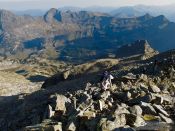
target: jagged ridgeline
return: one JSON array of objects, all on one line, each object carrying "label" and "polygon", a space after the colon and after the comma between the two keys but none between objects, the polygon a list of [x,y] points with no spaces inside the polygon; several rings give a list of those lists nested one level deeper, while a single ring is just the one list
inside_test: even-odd
[{"label": "jagged ridgeline", "polygon": [[127,44],[140,39],[147,39],[153,48],[159,51],[163,51],[174,48],[175,36],[174,38],[175,30],[175,23],[171,22],[161,15],[162,16],[153,17],[148,14],[140,17],[132,18],[117,18],[107,14],[99,13],[94,13],[83,11],[76,12],[66,11],[60,11],[56,9],[51,9],[42,17],[21,16],[17,16],[12,13],[8,11],[2,10],[0,12],[0,55],[14,59],[20,59],[24,60],[35,57],[60,60],[75,61],[85,61],[98,58],[106,57],[111,54],[115,54],[118,47],[124,44]]}]

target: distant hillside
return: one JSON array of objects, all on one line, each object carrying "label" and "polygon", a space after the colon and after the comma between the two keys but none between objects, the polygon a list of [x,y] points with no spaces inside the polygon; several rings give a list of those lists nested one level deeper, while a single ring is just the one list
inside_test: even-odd
[{"label": "distant hillside", "polygon": [[175,11],[175,4],[171,4],[171,5],[152,6],[144,5],[129,6],[115,7],[108,7],[94,6],[85,8],[75,7],[65,7],[59,8],[59,10],[64,11],[70,10],[73,11],[82,11],[82,10],[86,11],[97,12],[108,13],[115,16],[115,17],[119,18],[123,18],[138,17],[146,14],[147,13],[151,14],[153,16],[163,15],[165,16],[171,21],[175,22],[175,15],[174,17]]},{"label": "distant hillside", "polygon": [[31,58],[40,58],[55,59],[80,62],[100,58],[108,57],[109,54],[115,54],[119,46],[131,43],[137,40],[144,39],[148,40],[152,47],[159,51],[163,51],[175,48],[175,36],[174,38],[175,30],[175,23],[169,21],[166,17],[162,15],[155,17],[148,14],[135,18],[117,18],[105,13],[101,13],[82,11],[73,12],[69,11],[61,11],[53,8],[46,12],[44,16],[40,17],[24,16],[18,16],[8,11],[4,10],[0,10],[0,55],[13,59],[20,59],[25,60]]},{"label": "distant hillside", "polygon": [[113,15],[116,17],[121,18],[138,17],[143,15],[147,13],[148,13],[154,16],[163,15],[165,15],[170,21],[174,21],[175,23],[175,18],[173,14],[175,13],[175,5],[158,6],[151,6],[140,5],[136,6],[126,6],[115,9],[109,13]]}]

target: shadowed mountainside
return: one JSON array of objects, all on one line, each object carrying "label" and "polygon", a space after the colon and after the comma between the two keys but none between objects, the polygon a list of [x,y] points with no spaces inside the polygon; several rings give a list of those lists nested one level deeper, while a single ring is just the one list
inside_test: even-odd
[{"label": "shadowed mountainside", "polygon": [[17,16],[12,13],[8,11],[2,10],[0,12],[0,55],[7,57],[11,59],[18,59],[25,60],[34,57],[44,58],[51,59],[74,61],[84,61],[106,57],[110,54],[115,54],[119,46],[130,43],[133,41],[140,39],[146,39],[150,42],[152,47],[153,47],[159,51],[163,51],[174,48],[175,39],[173,34],[175,33],[175,23],[171,22],[161,15],[161,16],[154,17],[147,14],[143,16],[135,18],[118,18],[102,13],[95,13],[83,11],[76,12],[66,11],[60,11],[56,9],[51,9],[42,17],[21,16]]}]

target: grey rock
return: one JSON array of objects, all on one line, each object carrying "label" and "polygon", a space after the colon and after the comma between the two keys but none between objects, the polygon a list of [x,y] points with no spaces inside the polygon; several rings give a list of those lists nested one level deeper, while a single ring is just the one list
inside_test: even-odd
[{"label": "grey rock", "polygon": [[142,117],[140,116],[139,116],[132,114],[126,114],[126,124],[132,126],[137,127],[144,126],[146,124]]},{"label": "grey rock", "polygon": [[114,128],[120,127],[124,127],[126,124],[126,119],[125,114],[119,114],[121,115],[117,115],[115,118],[114,122],[116,127]]},{"label": "grey rock", "polygon": [[68,100],[65,96],[61,95],[57,95],[56,98],[56,102],[55,113],[62,114],[64,114],[66,111],[66,104],[68,101]]},{"label": "grey rock", "polygon": [[123,78],[130,80],[135,80],[136,79],[136,75],[132,74],[133,73],[128,73],[128,74],[122,77]]},{"label": "grey rock", "polygon": [[141,83],[140,85],[140,89],[146,92],[148,92],[148,88],[145,84]]},{"label": "grey rock", "polygon": [[165,115],[165,116],[169,116],[169,114],[165,111],[161,105],[158,105],[154,104],[153,107],[159,112]]},{"label": "grey rock", "polygon": [[130,100],[129,103],[132,104],[140,104],[140,102],[144,102],[148,103],[151,102],[152,98],[153,97],[149,94],[141,97],[140,96],[136,98]]},{"label": "grey rock", "polygon": [[122,114],[130,114],[130,112],[124,107],[117,106],[119,107],[115,110],[114,115],[116,116]]},{"label": "grey rock", "polygon": [[106,126],[107,118],[101,118],[97,126],[97,129],[101,131],[105,131],[107,127],[106,128],[107,124]]},{"label": "grey rock", "polygon": [[92,111],[87,111],[79,113],[79,117],[83,120],[88,120],[96,117],[96,113]]},{"label": "grey rock", "polygon": [[49,105],[48,105],[45,113],[45,117],[43,118],[47,119],[53,117],[55,113],[55,111],[53,111],[51,106]]},{"label": "grey rock", "polygon": [[156,104],[161,105],[163,102],[163,97],[161,96],[156,96],[154,100],[152,102]]},{"label": "grey rock", "polygon": [[148,81],[148,79],[147,75],[143,74],[140,75],[140,80],[142,80],[146,82]]},{"label": "grey rock", "polygon": [[105,107],[105,103],[103,99],[102,100],[98,100],[98,105],[101,112]]},{"label": "grey rock", "polygon": [[102,120],[101,118],[100,124],[101,122],[100,127],[101,129],[99,130],[106,131],[111,131],[115,130],[115,129],[120,127],[124,127],[126,123],[125,114],[123,114],[116,116],[116,117],[114,121],[108,120],[103,118]]},{"label": "grey rock", "polygon": [[152,107],[150,103],[141,102],[141,107],[143,111],[144,114],[157,115],[157,113],[155,109],[154,110],[153,105]]},{"label": "grey rock", "polygon": [[76,131],[76,126],[74,122],[69,122],[67,126],[67,131]]},{"label": "grey rock", "polygon": [[134,106],[129,108],[130,112],[133,114],[138,115],[136,116],[141,116],[142,114],[142,108],[140,106],[136,105],[134,105]]},{"label": "grey rock", "polygon": [[121,99],[123,102],[130,100],[132,98],[132,94],[128,91],[126,92],[121,92],[117,94],[117,98]]},{"label": "grey rock", "polygon": [[159,115],[162,119],[164,121],[169,124],[173,124],[174,123],[173,120],[163,115],[164,114],[159,113]]},{"label": "grey rock", "polygon": [[105,91],[101,94],[101,98],[105,100],[110,96],[110,91]]},{"label": "grey rock", "polygon": [[149,90],[154,93],[158,93],[161,92],[160,88],[159,88],[155,85],[150,85]]}]

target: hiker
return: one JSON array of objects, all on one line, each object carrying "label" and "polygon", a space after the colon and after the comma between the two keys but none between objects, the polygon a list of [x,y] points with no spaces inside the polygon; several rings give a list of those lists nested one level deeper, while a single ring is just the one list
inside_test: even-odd
[{"label": "hiker", "polygon": [[144,66],[142,69],[142,74],[146,74],[147,70],[148,69]]},{"label": "hiker", "polygon": [[154,63],[153,69],[153,73],[154,75],[157,74],[158,70],[158,60],[155,60]]},{"label": "hiker", "polygon": [[103,81],[105,78],[106,80],[109,74],[108,71],[105,71],[102,75],[101,79],[99,80]]},{"label": "hiker", "polygon": [[[111,80],[115,78],[109,73],[108,72],[107,77],[105,73],[104,75],[105,75],[103,80],[102,83],[102,89],[105,90],[109,89],[112,85],[112,81]],[[106,71],[106,73],[107,73],[107,72]]]}]

